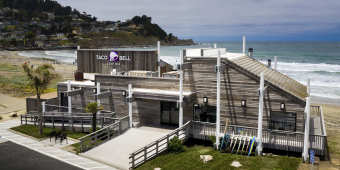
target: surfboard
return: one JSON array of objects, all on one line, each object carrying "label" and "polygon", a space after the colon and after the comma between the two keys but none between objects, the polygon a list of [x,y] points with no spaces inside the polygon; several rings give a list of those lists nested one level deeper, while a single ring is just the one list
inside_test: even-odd
[{"label": "surfboard", "polygon": [[224,129],[224,134],[222,142],[220,146],[220,153],[222,151],[223,145],[225,140],[227,127],[228,127],[228,117],[226,120],[225,131]]},{"label": "surfboard", "polygon": [[250,146],[250,148],[248,154],[249,157],[250,155],[252,150],[255,142],[255,137],[254,135]]},{"label": "surfboard", "polygon": [[233,144],[235,136],[233,135],[231,139],[231,142],[228,152],[232,152],[231,151]]},{"label": "surfboard", "polygon": [[236,154],[238,154],[238,152],[240,148],[240,147],[242,144],[242,140],[244,137],[243,136],[243,132],[241,138],[240,136],[240,140]]},{"label": "surfboard", "polygon": [[241,155],[243,154],[244,149],[247,139],[247,132],[246,134],[242,148]]},{"label": "surfboard", "polygon": [[234,144],[233,148],[232,149],[231,153],[233,153],[236,145],[239,138],[239,136],[237,136],[235,141]]}]

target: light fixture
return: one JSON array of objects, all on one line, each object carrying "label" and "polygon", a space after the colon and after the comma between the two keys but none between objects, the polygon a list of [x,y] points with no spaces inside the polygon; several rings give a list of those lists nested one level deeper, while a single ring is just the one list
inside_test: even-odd
[{"label": "light fixture", "polygon": [[242,107],[246,107],[246,100],[241,100],[241,105]]},{"label": "light fixture", "polygon": [[208,103],[208,97],[203,97],[203,103]]},{"label": "light fixture", "polygon": [[123,91],[122,94],[122,96],[126,96],[126,91]]},{"label": "light fixture", "polygon": [[93,93],[96,94],[97,93],[97,89],[95,88],[93,88]]},{"label": "light fixture", "polygon": [[285,103],[281,103],[280,105],[280,109],[283,110],[285,109]]}]

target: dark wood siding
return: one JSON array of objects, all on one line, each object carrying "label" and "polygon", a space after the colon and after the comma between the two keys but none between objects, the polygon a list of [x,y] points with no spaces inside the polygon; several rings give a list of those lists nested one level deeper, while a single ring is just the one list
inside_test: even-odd
[{"label": "dark wood siding", "polygon": [[[77,61],[78,71],[87,73],[91,73],[110,74],[112,69],[116,69],[117,72],[121,72],[125,71],[136,70],[157,71],[156,63],[157,61],[157,51],[137,51],[131,50],[133,51],[111,50],[77,50]],[[111,51],[116,51],[119,56],[128,56],[131,60],[121,60],[117,63],[121,65],[108,65],[109,59],[109,55]],[[102,56],[106,56],[108,59],[97,59],[97,55]],[[109,62],[112,63],[114,62]]]}]

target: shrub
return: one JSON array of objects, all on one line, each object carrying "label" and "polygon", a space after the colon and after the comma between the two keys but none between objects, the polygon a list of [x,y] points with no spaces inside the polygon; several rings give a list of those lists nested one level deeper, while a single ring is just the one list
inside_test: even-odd
[{"label": "shrub", "polygon": [[[211,141],[213,148],[216,142],[216,136],[214,135],[210,136],[209,137],[210,142]],[[219,138],[220,143],[219,141],[220,145],[218,146],[220,146],[222,141],[222,137]]]},{"label": "shrub", "polygon": [[2,120],[3,119],[0,115],[0,120]]},{"label": "shrub", "polygon": [[185,145],[183,145],[181,140],[176,136],[175,136],[170,140],[169,145],[169,152],[175,153],[179,153],[184,152],[188,149],[187,148]]}]

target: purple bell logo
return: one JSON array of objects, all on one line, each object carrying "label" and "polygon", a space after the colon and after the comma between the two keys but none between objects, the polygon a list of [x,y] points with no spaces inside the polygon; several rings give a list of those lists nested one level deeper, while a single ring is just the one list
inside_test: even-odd
[{"label": "purple bell logo", "polygon": [[117,53],[118,52],[112,51],[109,56],[109,61],[115,62],[119,62],[119,57]]}]

